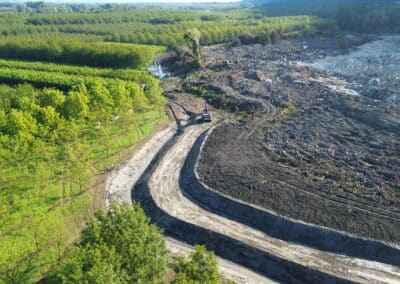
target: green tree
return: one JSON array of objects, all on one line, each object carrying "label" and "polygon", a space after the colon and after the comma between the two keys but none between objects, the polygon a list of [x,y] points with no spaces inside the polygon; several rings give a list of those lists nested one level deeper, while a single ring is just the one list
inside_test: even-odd
[{"label": "green tree", "polygon": [[39,97],[40,105],[43,107],[47,106],[51,106],[57,109],[59,109],[63,103],[65,99],[65,97],[62,91],[55,89],[49,88],[45,88]]},{"label": "green tree", "polygon": [[182,257],[176,257],[174,262],[172,266],[176,274],[176,277],[172,283],[175,284],[199,284],[203,283],[208,284],[216,284],[223,283],[218,273],[218,264],[213,252],[209,251],[203,246],[197,245],[194,252],[190,256],[189,261]]},{"label": "green tree", "polygon": [[70,91],[63,104],[63,114],[67,119],[74,118],[79,119],[83,118],[87,118],[89,115],[89,105],[88,107],[89,100],[88,96],[78,91]]},{"label": "green tree", "polygon": [[16,109],[12,109],[8,116],[5,128],[7,134],[23,136],[29,140],[29,141],[33,139],[38,130],[37,122],[34,118],[29,112],[21,111]]},{"label": "green tree", "polygon": [[148,109],[149,105],[149,101],[144,92],[143,89],[136,84],[130,84],[129,88],[129,92],[131,97],[132,105],[132,110],[139,113],[144,111]]},{"label": "green tree", "polygon": [[161,230],[154,225],[150,224],[150,220],[144,213],[138,204],[133,205],[111,206],[107,213],[99,212],[95,214],[96,218],[87,224],[82,233],[82,240],[67,259],[62,263],[51,279],[56,282],[81,283],[158,283],[166,271],[167,259],[167,251]]},{"label": "green tree", "polygon": [[201,33],[196,29],[191,29],[187,30],[184,36],[184,38],[188,43],[189,44],[193,54],[194,63],[196,67],[202,67],[203,65],[202,53],[201,52],[200,45]]},{"label": "green tree", "polygon": [[65,260],[60,268],[60,272],[54,277],[50,278],[48,282],[77,283],[96,283],[100,284],[107,283],[126,283],[128,278],[125,271],[121,268],[121,256],[117,254],[114,248],[110,248],[104,244],[91,246],[89,245],[74,248],[67,259]]}]

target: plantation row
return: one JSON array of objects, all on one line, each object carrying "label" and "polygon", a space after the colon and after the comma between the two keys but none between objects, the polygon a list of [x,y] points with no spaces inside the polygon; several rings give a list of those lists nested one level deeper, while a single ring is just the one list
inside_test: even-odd
[{"label": "plantation row", "polygon": [[184,22],[174,25],[165,24],[159,25],[138,24],[132,25],[117,24],[111,25],[104,24],[88,25],[67,25],[59,27],[59,31],[67,33],[96,35],[103,36],[105,40],[109,41],[152,44],[167,46],[179,45],[183,43],[183,36],[187,29],[196,28],[201,32],[200,44],[204,45],[217,44],[231,41],[243,35],[250,34],[254,35],[261,34],[269,34],[275,30],[281,30],[284,32],[290,32],[296,30],[300,32],[310,32],[315,29],[319,22],[316,18],[303,16],[289,17],[267,18],[260,20],[244,20],[239,22],[231,20],[214,22],[214,21],[205,22],[199,21]]},{"label": "plantation row", "polygon": [[72,41],[44,40],[39,38],[27,41],[18,39],[4,40],[0,43],[0,57],[5,58],[42,61],[58,62],[62,63],[102,67],[112,67],[116,68],[127,67],[138,68],[142,67],[152,59],[154,55],[162,51],[163,47],[108,43],[84,43],[77,41]]},{"label": "plantation row", "polygon": [[241,13],[222,13],[200,12],[187,10],[181,11],[177,10],[154,8],[147,8],[143,9],[137,9],[125,12],[91,13],[83,13],[75,14],[71,13],[59,14],[40,14],[31,16],[26,20],[28,24],[37,25],[59,25],[72,24],[76,25],[95,24],[135,23],[139,22],[153,24],[174,24],[185,21],[195,21],[199,20],[208,21],[214,21],[224,19],[243,19],[251,17],[250,13],[242,11]]},{"label": "plantation row", "polygon": [[[44,133],[49,135],[53,135],[52,131],[57,132],[57,125],[64,119],[68,120],[73,119],[78,120],[87,119],[96,121],[109,120],[116,114],[122,115],[127,111],[140,112],[145,110],[151,105],[161,105],[165,104],[165,99],[160,95],[160,90],[144,91],[135,83],[117,80],[110,82],[106,82],[98,80],[93,80],[95,81],[82,83],[71,88],[66,96],[60,91],[56,89],[52,89],[36,90],[29,86],[22,85],[15,90],[8,87],[1,87],[1,95],[0,116],[2,120],[0,127],[0,132],[3,137],[2,142],[7,141],[6,137],[11,139],[16,138],[23,140],[31,135],[36,138],[43,138]],[[6,144],[2,145],[0,142],[0,146],[8,148]],[[38,131],[41,129],[46,129],[50,131]]]},{"label": "plantation row", "polygon": [[16,85],[22,83],[29,83],[39,88],[48,87],[54,87],[65,91],[71,89],[74,85],[85,84],[85,85],[92,84],[97,80],[99,80],[108,85],[119,81],[124,82],[123,80],[117,79],[100,77],[88,76],[84,75],[80,76],[72,75],[60,72],[51,72],[31,70],[17,69],[4,67],[0,67],[0,82],[8,84]]},{"label": "plantation row", "polygon": [[[0,68],[17,69],[25,70],[18,72],[37,71],[42,71],[49,72],[62,73],[70,75],[79,75],[79,77],[71,77],[71,82],[69,86],[73,85],[73,83],[79,81],[80,84],[79,78],[86,77],[97,77],[114,78],[124,80],[128,80],[136,82],[142,84],[150,82],[155,82],[152,76],[146,72],[137,70],[129,69],[120,69],[98,68],[94,68],[82,66],[77,66],[57,64],[45,62],[32,62],[13,60],[0,59]],[[14,73],[18,70],[12,70]],[[42,74],[41,72],[36,74]]]}]

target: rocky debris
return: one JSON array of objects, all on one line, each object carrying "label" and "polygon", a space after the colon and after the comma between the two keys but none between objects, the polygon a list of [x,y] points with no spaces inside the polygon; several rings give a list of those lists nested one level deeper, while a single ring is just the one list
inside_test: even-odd
[{"label": "rocky debris", "polygon": [[[230,65],[229,70],[203,71],[194,81],[217,86],[231,96],[249,100],[256,100],[264,105],[263,109],[253,115],[253,120],[246,124],[221,126],[214,131],[205,145],[199,168],[200,177],[207,184],[223,193],[272,210],[284,216],[372,238],[400,244],[400,238],[400,105],[395,98],[400,97],[398,84],[385,84],[385,74],[378,73],[353,76],[337,74],[333,76],[325,71],[308,67],[296,62],[310,62],[313,57],[319,58],[321,51],[313,45],[315,39],[307,42],[308,48],[304,50],[302,42],[283,42],[278,45],[263,46],[259,45],[233,47],[227,49],[211,47],[205,50],[206,57],[214,57],[236,63]],[[323,49],[326,54],[336,54],[335,50]]]},{"label": "rocky debris", "polygon": [[[307,64],[307,65],[321,70],[325,70],[333,74],[337,74],[352,78],[354,80],[358,81],[358,85],[354,86],[358,92],[375,99],[384,100],[399,100],[400,96],[397,96],[400,85],[400,36],[384,36],[379,40],[367,43],[355,49],[351,49],[347,54],[335,56],[329,56]],[[395,96],[392,95],[395,91]]]}]

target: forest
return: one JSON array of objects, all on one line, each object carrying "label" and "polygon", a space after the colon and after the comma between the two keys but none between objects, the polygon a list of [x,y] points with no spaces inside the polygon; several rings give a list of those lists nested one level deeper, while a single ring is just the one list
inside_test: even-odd
[{"label": "forest", "polygon": [[[146,7],[123,12],[79,13],[44,14],[29,14],[19,13],[16,17],[9,13],[0,14],[0,38],[3,42],[1,52],[10,58],[37,60],[43,60],[43,53],[47,54],[50,48],[53,52],[52,57],[58,57],[64,51],[68,55],[76,56],[73,51],[83,49],[84,54],[88,52],[100,53],[110,51],[105,44],[92,44],[99,41],[132,43],[164,46],[168,47],[183,44],[183,35],[187,29],[196,28],[201,32],[201,45],[207,45],[228,42],[243,34],[261,34],[268,35],[275,30],[282,30],[288,33],[292,31],[307,33],[313,32],[320,22],[317,17],[307,16],[264,17],[256,11],[250,10],[242,10],[203,12],[188,10],[176,10],[168,8]],[[21,46],[25,42],[32,43],[33,55],[37,57],[32,59],[24,57],[24,51]],[[75,36],[81,40],[85,36],[90,36],[83,41],[91,41],[90,45],[71,42]],[[57,41],[49,40],[50,34],[52,39],[56,38],[69,46],[71,48],[60,48]],[[57,62],[73,63],[73,59],[65,60]],[[45,41],[41,42],[42,37],[46,37]]]},{"label": "forest", "polygon": [[[203,247],[197,247],[190,260],[180,258],[172,260],[167,254],[160,230],[152,225],[139,206],[118,208],[114,207],[106,213],[94,213],[103,207],[100,197],[95,194],[104,183],[106,173],[131,155],[137,143],[152,133],[156,127],[167,122],[166,103],[159,81],[146,71],[146,67],[154,61],[158,54],[186,44],[184,34],[191,29],[197,29],[200,35],[199,42],[202,46],[232,42],[269,44],[281,37],[305,36],[319,33],[329,25],[349,30],[357,22],[357,30],[365,31],[369,27],[349,8],[340,8],[338,13],[330,7],[330,17],[324,17],[329,13],[295,13],[277,9],[267,9],[253,1],[251,3],[166,5],[134,5],[49,4],[42,2],[14,3],[0,3],[0,263],[0,283],[30,283],[40,281],[47,283],[103,283],[111,278],[114,283],[155,283],[171,268],[176,276],[174,283],[199,283],[206,278],[212,283],[222,283],[216,270],[215,257]],[[399,29],[398,10],[385,9],[383,14],[378,8],[361,10],[362,15],[376,20],[375,29]],[[115,222],[121,222],[126,233],[133,234],[137,243],[151,242],[140,251],[124,246],[128,242],[122,233],[118,238],[111,238],[109,232],[115,232]],[[136,265],[126,264],[125,258],[138,258]],[[200,267],[208,267],[206,276]]]}]

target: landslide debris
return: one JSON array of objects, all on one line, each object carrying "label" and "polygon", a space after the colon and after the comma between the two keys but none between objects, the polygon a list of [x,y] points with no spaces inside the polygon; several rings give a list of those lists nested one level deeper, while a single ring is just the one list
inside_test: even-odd
[{"label": "landslide debris", "polygon": [[[281,215],[311,223],[344,231],[367,237],[400,244],[400,101],[386,99],[400,90],[395,84],[386,91],[384,101],[379,96],[362,94],[363,88],[356,91],[349,89],[348,76],[337,74],[333,76],[327,72],[299,64],[332,54],[337,55],[337,51],[313,39],[308,42],[285,41],[277,45],[251,45],[226,48],[218,47],[205,48],[204,52],[208,68],[185,80],[187,89],[200,86],[213,92],[207,93],[212,100],[219,101],[221,96],[228,99],[230,109],[244,110],[252,114],[253,120],[243,124],[225,124],[216,128],[206,142],[198,167],[199,175],[203,182],[223,193],[274,211]],[[352,76],[353,84],[362,84],[370,75]],[[257,108],[238,108],[245,105],[244,101],[256,104]]]}]

